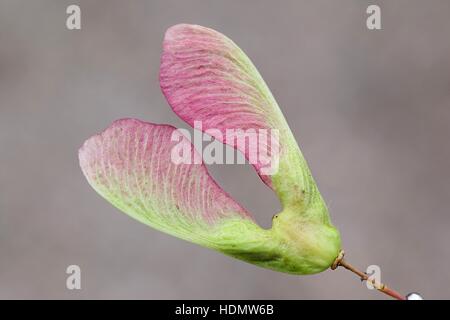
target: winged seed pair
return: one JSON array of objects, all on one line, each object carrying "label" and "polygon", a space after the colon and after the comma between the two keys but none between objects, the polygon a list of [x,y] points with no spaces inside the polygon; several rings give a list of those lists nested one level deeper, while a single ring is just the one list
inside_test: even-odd
[{"label": "winged seed pair", "polygon": [[278,169],[275,174],[268,175],[263,172],[263,164],[256,160],[253,165],[263,182],[276,193],[282,205],[282,211],[276,215],[271,229],[267,230],[257,225],[251,214],[221,189],[208,173],[204,163],[173,163],[170,159],[174,143],[181,143],[194,158],[197,152],[186,136],[177,142],[170,140],[176,128],[132,119],[117,120],[103,132],[88,139],[79,151],[80,166],[90,185],[103,197],[131,217],[158,230],[259,266],[281,272],[302,275],[318,273],[332,267],[342,266],[354,272],[363,280],[371,281],[377,289],[398,299],[406,299],[402,295],[360,272],[344,260],[339,231],[332,225],[327,208],[293,135],[278,105],[258,71],[242,50],[231,40],[217,31],[197,25],[180,24],[169,28],[165,35],[159,76],[161,89],[173,111],[192,127],[195,121],[201,121],[203,132],[212,129],[219,130],[216,139],[237,149],[249,158],[248,148],[223,138],[227,128],[278,130]]}]

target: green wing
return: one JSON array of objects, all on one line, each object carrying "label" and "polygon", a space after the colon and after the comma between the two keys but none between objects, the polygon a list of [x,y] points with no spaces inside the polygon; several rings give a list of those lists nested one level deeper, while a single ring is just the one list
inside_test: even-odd
[{"label": "green wing", "polygon": [[116,207],[137,220],[156,229],[191,242],[229,254],[251,262],[253,256],[266,255],[277,248],[272,240],[270,232],[262,229],[255,223],[251,215],[218,186],[208,173],[206,167],[201,163],[195,164],[173,163],[172,151],[179,149],[187,151],[192,159],[200,157],[186,137],[173,127],[166,125],[156,125],[132,119],[123,119],[115,122],[103,132],[87,140],[79,151],[79,159],[82,170],[91,186],[102,196]]},{"label": "green wing", "polygon": [[[173,150],[187,150],[192,160],[200,157],[187,139],[171,126],[151,124],[129,119],[119,120],[102,133],[86,141],[79,154],[81,168],[92,187],[115,206],[134,218],[156,229],[257,265],[283,272],[298,274],[311,274],[325,270],[333,263],[340,250],[340,235],[330,222],[327,209],[298,146],[275,100],[258,72],[246,55],[230,40],[214,30],[194,25],[178,25],[169,29],[166,34],[161,62],[160,81],[162,90],[174,111],[189,124],[201,121],[204,130],[217,139],[238,149],[250,159],[252,149],[238,143],[245,138],[247,130],[267,130],[277,138],[258,146],[258,154],[262,150],[269,156],[258,158],[253,164],[263,181],[276,192],[283,206],[282,212],[275,216],[270,231],[260,228],[248,212],[227,195],[208,174],[205,166],[197,161],[187,164],[173,162]],[[226,133],[227,128],[239,129],[241,133],[229,140]]]}]

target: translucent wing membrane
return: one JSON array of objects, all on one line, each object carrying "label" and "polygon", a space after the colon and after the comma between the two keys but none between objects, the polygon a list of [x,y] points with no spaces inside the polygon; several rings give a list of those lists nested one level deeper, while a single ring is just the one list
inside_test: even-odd
[{"label": "translucent wing membrane", "polygon": [[232,41],[217,31],[202,26],[181,24],[171,27],[166,33],[164,41],[160,72],[160,82],[162,90],[173,110],[184,120],[193,126],[195,121],[202,121],[202,130],[217,129],[219,134],[211,133],[215,138],[240,150],[249,158],[249,148],[244,144],[237,144],[238,139],[226,140],[226,129],[241,129],[241,135],[247,130],[258,130],[263,129],[278,133],[278,141],[267,144],[266,149],[280,151],[276,160],[278,169],[269,174],[262,171],[264,164],[258,161],[254,165],[262,180],[276,192],[280,198],[283,206],[296,205],[307,206],[321,199],[306,163],[288,126],[276,102],[264,81],[250,60],[240,48]]},{"label": "translucent wing membrane", "polygon": [[[132,119],[123,119],[115,122],[103,132],[87,140],[79,151],[79,159],[82,170],[91,186],[102,196],[118,208],[134,218],[157,229],[184,239],[210,247],[226,250],[227,244],[235,244],[244,239],[245,235],[235,236],[239,231],[250,228],[258,229],[249,213],[226,194],[211,178],[203,164],[175,164],[172,158],[172,151],[181,149],[190,152],[193,159],[199,156],[189,141],[173,127],[166,125],[156,125]],[[242,222],[242,227],[237,227],[235,231],[223,235],[224,230]]]}]

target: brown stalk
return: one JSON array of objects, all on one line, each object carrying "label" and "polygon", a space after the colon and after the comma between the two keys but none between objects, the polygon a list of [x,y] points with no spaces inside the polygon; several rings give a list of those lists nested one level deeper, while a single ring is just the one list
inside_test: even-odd
[{"label": "brown stalk", "polygon": [[390,288],[386,285],[378,282],[374,279],[370,278],[367,274],[359,270],[346,261],[344,259],[344,251],[341,251],[339,255],[331,267],[332,271],[333,270],[340,266],[356,274],[362,281],[366,281],[370,282],[373,286],[375,288],[379,291],[394,298],[398,300],[406,300],[405,296],[394,290]]}]

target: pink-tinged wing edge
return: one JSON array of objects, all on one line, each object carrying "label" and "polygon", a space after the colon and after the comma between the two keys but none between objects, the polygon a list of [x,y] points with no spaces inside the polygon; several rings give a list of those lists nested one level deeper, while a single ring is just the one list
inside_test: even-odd
[{"label": "pink-tinged wing edge", "polygon": [[181,136],[180,141],[171,141],[172,134],[177,130],[174,126],[153,124],[134,119],[122,119],[116,121],[101,133],[88,139],[79,150],[80,166],[90,185],[101,195],[114,205],[134,218],[160,230],[188,240],[195,239],[198,227],[206,229],[223,219],[232,218],[241,218],[252,221],[252,216],[215,182],[208,172],[205,164],[174,164],[170,157],[171,150],[177,143],[188,144],[193,157],[199,155],[186,136]]},{"label": "pink-tinged wing edge", "polygon": [[[207,132],[218,140],[237,149],[236,140],[225,142],[226,130],[230,128],[247,130],[252,129],[281,130],[283,135],[290,131],[272,95],[256,69],[244,53],[229,38],[214,30],[197,25],[179,24],[168,29],[165,35],[161,59],[160,82],[161,89],[173,111],[182,119],[194,128],[195,121],[202,121],[202,132],[211,129],[219,129],[220,135]],[[263,165],[259,161],[253,164],[260,177],[272,189],[272,177],[261,172]],[[269,154],[274,150],[281,153],[283,146],[279,142],[271,139],[270,143],[262,146]],[[249,160],[249,149],[238,148]]]}]

